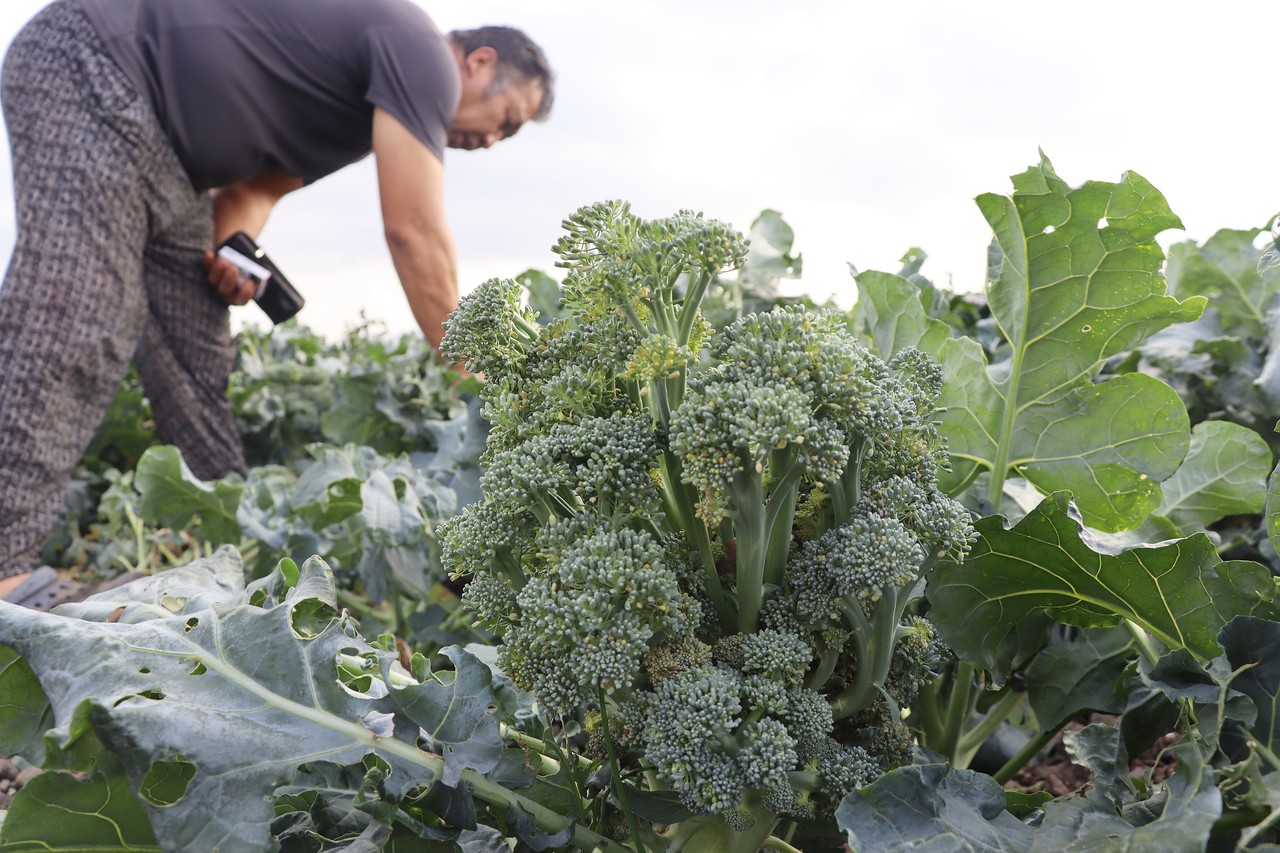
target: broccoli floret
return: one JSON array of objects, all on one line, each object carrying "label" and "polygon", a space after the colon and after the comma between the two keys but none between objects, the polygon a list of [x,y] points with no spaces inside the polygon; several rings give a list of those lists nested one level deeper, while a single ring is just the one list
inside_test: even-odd
[{"label": "broccoli floret", "polygon": [[688,670],[699,669],[710,665],[712,661],[712,649],[698,639],[685,636],[678,638],[671,642],[657,647],[651,651],[644,661],[644,667],[652,683],[656,684]]},{"label": "broccoli floret", "polygon": [[828,813],[833,813],[840,802],[849,793],[871,782],[881,774],[881,769],[864,748],[858,746],[846,747],[828,738],[828,747],[818,759],[817,770],[822,779],[821,793],[826,800]]},{"label": "broccoli floret", "polygon": [[919,575],[924,554],[916,537],[897,519],[870,515],[856,518],[844,526],[827,531],[819,539],[804,543],[788,567],[791,597],[796,615],[812,628],[821,628],[850,614],[855,607],[867,614],[885,593],[914,582]]},{"label": "broccoli floret", "polygon": [[832,709],[825,697],[812,690],[798,688],[789,692],[787,704],[782,718],[795,741],[798,755],[802,761],[807,761],[824,753],[834,725]]},{"label": "broccoli floret", "polygon": [[733,808],[723,813],[722,816],[727,827],[734,832],[745,832],[753,828],[757,822],[756,816],[746,809],[742,808]]},{"label": "broccoli floret", "polygon": [[646,759],[653,765],[664,782],[671,785],[691,811],[703,814],[720,813],[739,805],[748,789],[765,789],[782,784],[797,762],[794,742],[781,722],[770,717],[750,718],[751,709],[742,702],[742,678],[726,668],[712,667],[687,671],[658,685],[653,693],[645,728]]},{"label": "broccoli floret", "polygon": [[443,357],[464,363],[472,372],[482,372],[496,380],[518,369],[525,357],[527,350],[539,337],[536,314],[520,304],[522,289],[513,279],[494,279],[487,281],[463,297],[444,323],[445,335],[441,346]]},{"label": "broccoli floret", "polygon": [[893,660],[884,686],[887,693],[901,707],[906,707],[913,702],[921,687],[936,679],[950,651],[938,637],[932,625],[923,617],[914,616],[906,618],[898,633],[899,639],[894,649]]},{"label": "broccoli floret", "polygon": [[560,556],[545,574],[531,577],[515,597],[521,618],[507,630],[501,650],[502,663],[518,686],[536,692],[546,705],[555,710],[571,709],[596,699],[600,691],[630,690],[641,670],[641,663],[655,637],[677,636],[689,629],[690,612],[672,572],[664,563],[661,548],[647,532],[605,529],[582,538]]}]

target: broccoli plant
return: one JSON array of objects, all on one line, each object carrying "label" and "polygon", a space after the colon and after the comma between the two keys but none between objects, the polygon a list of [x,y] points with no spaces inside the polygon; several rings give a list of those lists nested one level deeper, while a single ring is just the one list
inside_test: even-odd
[{"label": "broccoli plant", "polygon": [[446,323],[445,354],[487,377],[482,397],[491,430],[483,461],[483,499],[449,522],[441,534],[445,567],[469,581],[463,600],[501,640],[500,663],[519,687],[534,692],[546,713],[584,720],[595,756],[610,769],[620,835],[632,849],[751,851],[834,834],[834,811],[845,794],[910,759],[911,740],[898,712],[931,677],[943,653],[928,622],[909,612],[926,570],[940,558],[962,559],[973,537],[968,514],[937,488],[937,472],[948,456],[933,423],[942,373],[926,355],[907,348],[886,364],[856,341],[843,314],[790,307],[748,315],[714,335],[698,309],[719,274],[743,264],[747,243],[728,226],[690,212],[644,221],[619,202],[584,207],[568,219],[556,250],[565,269],[564,316],[540,326],[514,281],[490,280],[468,295]]}]

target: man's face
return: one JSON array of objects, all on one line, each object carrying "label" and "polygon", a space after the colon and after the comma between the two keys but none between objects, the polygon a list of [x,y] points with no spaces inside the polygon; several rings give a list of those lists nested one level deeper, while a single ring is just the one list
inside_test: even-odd
[{"label": "man's face", "polygon": [[462,61],[462,92],[458,110],[451,125],[448,137],[448,147],[469,150],[490,147],[497,142],[510,137],[537,112],[542,100],[542,86],[536,81],[512,81],[499,91],[490,92],[497,73],[496,57],[490,48],[479,48]]}]

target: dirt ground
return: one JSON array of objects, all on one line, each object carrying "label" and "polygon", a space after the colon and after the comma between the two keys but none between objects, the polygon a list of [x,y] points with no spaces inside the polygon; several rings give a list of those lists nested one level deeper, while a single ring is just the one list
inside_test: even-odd
[{"label": "dirt ground", "polygon": [[[1092,777],[1087,769],[1071,762],[1059,737],[1044,756],[1023,768],[1005,787],[1011,790],[1030,792],[1047,791],[1056,796],[1062,796],[1078,790],[1089,783]],[[1130,776],[1143,777],[1150,773],[1153,782],[1162,782],[1176,770],[1176,759],[1163,751],[1179,739],[1179,734],[1171,733],[1161,737],[1145,752],[1130,762]],[[1116,718],[1102,715],[1094,715],[1090,718],[1068,724],[1067,730],[1077,730],[1091,722],[1114,723]]]},{"label": "dirt ground", "polygon": [[31,778],[39,772],[36,768],[32,768],[21,772],[16,765],[6,757],[0,757],[0,810],[7,810],[14,794]]}]

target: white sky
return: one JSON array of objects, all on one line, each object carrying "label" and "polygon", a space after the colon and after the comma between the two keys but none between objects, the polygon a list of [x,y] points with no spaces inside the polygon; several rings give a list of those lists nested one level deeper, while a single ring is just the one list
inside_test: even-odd
[{"label": "white sky", "polygon": [[[905,249],[918,244],[931,254],[924,272],[964,290],[981,288],[989,231],[971,199],[982,192],[1008,192],[1008,177],[1036,161],[1041,146],[1066,181],[1116,180],[1127,169],[1142,174],[1162,190],[1188,229],[1163,239],[1205,238],[1218,228],[1260,226],[1280,209],[1280,76],[1275,57],[1280,8],[1269,2],[1171,3],[1080,0],[1071,3],[995,2],[793,2],[662,0],[632,3],[573,0],[418,0],[443,29],[498,23],[520,26],[543,45],[559,77],[552,119],[487,152],[449,152],[446,158],[450,220],[458,243],[463,291],[492,276],[512,276],[533,265],[555,274],[550,248],[563,217],[582,204],[609,198],[627,198],[642,216],[663,216],[688,207],[746,228],[762,208],[777,208],[794,228],[805,260],[804,290],[848,303],[853,289],[845,265],[894,270]],[[373,165],[367,160],[282,201],[261,240],[309,301],[301,319],[329,335],[337,334],[364,311],[398,331],[414,327],[381,239]],[[13,243],[12,196],[6,149],[0,161],[0,261]],[[0,0],[0,41],[6,43],[43,0]],[[237,314],[257,321],[256,307]]]}]

